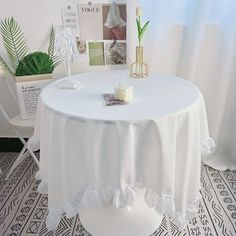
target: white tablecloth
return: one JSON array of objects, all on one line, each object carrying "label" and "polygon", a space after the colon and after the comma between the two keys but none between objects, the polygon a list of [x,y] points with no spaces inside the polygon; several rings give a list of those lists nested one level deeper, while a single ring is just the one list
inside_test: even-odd
[{"label": "white tablecloth", "polygon": [[[129,79],[127,71],[111,71],[109,72],[93,72],[78,75],[73,78],[80,80],[82,85],[80,89],[74,90],[57,89],[60,80],[52,83],[43,90],[39,100],[35,132],[29,143],[31,147],[40,142],[40,169],[37,175],[42,181],[39,187],[39,191],[48,193],[48,200],[49,214],[47,220],[48,229],[54,229],[58,224],[62,213],[66,212],[67,216],[71,217],[78,213],[78,209],[85,207],[93,207],[102,206],[109,201],[116,207],[132,205],[137,187],[142,187],[146,189],[145,199],[148,205],[155,208],[159,213],[168,214],[174,218],[179,226],[184,226],[191,218],[198,208],[200,182],[201,154],[207,154],[213,146],[213,141],[209,138],[207,121],[204,100],[198,88],[189,82],[173,76],[152,75],[146,80]],[[119,79],[125,81],[134,86],[134,100],[130,105],[105,107],[101,95],[103,93],[112,93]]]}]

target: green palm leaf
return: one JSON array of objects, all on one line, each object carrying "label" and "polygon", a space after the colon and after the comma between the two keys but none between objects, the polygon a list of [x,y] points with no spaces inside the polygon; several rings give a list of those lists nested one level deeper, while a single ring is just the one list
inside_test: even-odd
[{"label": "green palm leaf", "polygon": [[52,58],[54,54],[55,37],[55,34],[53,26],[51,27],[50,36],[48,49],[48,53],[49,57],[50,57]]},{"label": "green palm leaf", "polygon": [[7,52],[10,63],[10,65],[12,68],[11,73],[15,74],[15,72],[20,60],[28,53],[28,47],[25,40],[24,35],[20,27],[15,20],[11,17],[0,21],[0,32],[2,36],[4,46]]},{"label": "green palm leaf", "polygon": [[51,57],[51,60],[52,58],[54,68],[58,66],[62,61],[60,58],[61,57],[55,56]]},{"label": "green palm leaf", "polygon": [[51,27],[50,36],[48,50],[48,54],[50,58],[51,58],[53,62],[53,66],[55,67],[61,63],[61,59],[58,57],[54,55],[55,39],[55,32],[53,26]]}]

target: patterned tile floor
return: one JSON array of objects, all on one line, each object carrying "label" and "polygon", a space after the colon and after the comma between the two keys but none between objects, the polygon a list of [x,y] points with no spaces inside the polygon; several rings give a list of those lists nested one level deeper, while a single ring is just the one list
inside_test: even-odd
[{"label": "patterned tile floor", "polygon": [[[51,235],[62,236],[91,236],[80,223],[79,216],[69,219],[63,216],[60,223],[55,233],[47,230],[44,222],[47,215],[47,195],[37,194],[37,187],[39,182],[34,179],[34,175],[38,168],[31,158],[28,158],[18,166],[7,182],[4,181],[4,177],[13,161],[16,157],[18,153],[0,153],[0,163],[3,173],[0,177],[0,236],[47,236]],[[232,236],[236,236],[236,171],[229,171],[221,172],[203,165],[201,182],[203,187],[201,193],[203,198],[199,206],[198,214],[187,226],[183,231],[179,231],[178,227],[168,218],[164,217],[160,226],[152,236]],[[168,234],[167,221],[170,225],[171,234]]]}]

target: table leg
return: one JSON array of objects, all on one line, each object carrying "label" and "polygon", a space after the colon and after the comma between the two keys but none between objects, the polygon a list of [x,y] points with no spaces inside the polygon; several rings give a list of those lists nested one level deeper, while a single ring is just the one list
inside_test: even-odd
[{"label": "table leg", "polygon": [[147,206],[144,200],[144,190],[138,190],[136,198],[133,206],[131,207],[120,208],[116,209],[111,206],[105,208],[83,209],[79,210],[79,216],[82,224],[87,231],[94,236],[148,236],[155,232],[159,226],[162,220],[163,216],[158,214],[155,210]]}]

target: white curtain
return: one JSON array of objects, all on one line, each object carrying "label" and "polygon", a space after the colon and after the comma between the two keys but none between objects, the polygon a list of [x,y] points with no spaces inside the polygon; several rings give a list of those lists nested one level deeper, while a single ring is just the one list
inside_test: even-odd
[{"label": "white curtain", "polygon": [[[208,156],[203,159],[205,163],[217,169],[224,170],[228,168],[232,169],[236,169],[236,0],[140,0],[138,4],[143,8],[143,22],[150,20],[151,22],[144,38],[143,43],[145,55],[144,56],[152,71],[168,74],[174,74],[191,81],[199,87],[205,98],[208,113],[209,127],[211,135],[215,140],[217,147],[214,153]],[[135,27],[134,2],[131,0],[132,4],[128,5],[129,12],[128,49],[129,63],[134,59],[134,49],[136,42],[136,34]]]}]

